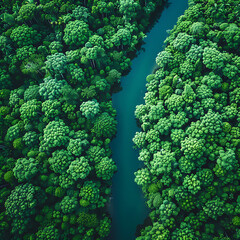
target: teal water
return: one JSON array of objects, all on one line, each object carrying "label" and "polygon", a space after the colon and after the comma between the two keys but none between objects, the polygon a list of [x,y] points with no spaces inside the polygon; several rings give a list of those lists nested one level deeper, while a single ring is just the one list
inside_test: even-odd
[{"label": "teal water", "polygon": [[121,83],[123,90],[113,95],[113,105],[117,111],[117,119],[118,123],[117,130],[117,137],[111,142],[111,147],[113,154],[113,159],[116,163],[119,171],[113,176],[112,197],[109,208],[112,218],[112,227],[110,235],[110,240],[131,240],[135,239],[135,233],[137,225],[143,223],[149,212],[146,206],[142,192],[140,188],[134,181],[134,173],[138,168],[142,167],[141,163],[138,159],[138,151],[134,150],[132,140],[136,131],[140,131],[136,124],[134,113],[136,106],[144,102],[143,98],[146,91],[145,85],[147,75],[151,74],[155,66],[155,59],[157,55],[163,48],[163,43],[167,36],[167,31],[173,28],[177,21],[177,18],[184,13],[184,10],[188,8],[187,0],[170,0],[168,8],[165,9],[158,21],[147,35],[144,46],[145,51],[140,51],[139,55],[132,61],[132,69],[130,73],[121,79]]}]

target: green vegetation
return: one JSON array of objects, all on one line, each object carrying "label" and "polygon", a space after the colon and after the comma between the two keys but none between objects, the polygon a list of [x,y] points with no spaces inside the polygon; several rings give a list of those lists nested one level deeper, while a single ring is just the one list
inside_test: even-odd
[{"label": "green vegetation", "polygon": [[[14,239],[85,240],[102,240],[108,237],[111,225],[111,219],[107,210],[107,205],[111,192],[111,179],[117,168],[112,158],[109,144],[116,133],[116,110],[112,108],[111,94],[119,90],[120,78],[130,70],[131,60],[143,42],[146,32],[155,13],[161,10],[164,0],[129,0],[119,1],[91,0],[82,1],[66,0],[3,0],[0,4],[0,177],[0,240]],[[227,109],[228,114],[232,115],[232,109]]]},{"label": "green vegetation", "polygon": [[140,148],[139,159],[145,166],[137,171],[135,181],[140,185],[147,200],[147,205],[151,210],[148,220],[139,233],[137,240],[155,239],[174,240],[207,240],[240,239],[239,219],[240,211],[240,129],[239,106],[240,46],[239,35],[240,31],[239,10],[239,0],[189,0],[189,8],[179,19],[165,42],[166,48],[156,57],[157,68],[154,73],[147,77],[147,92],[144,97],[145,103],[136,107],[135,115],[142,132],[137,132],[133,140],[136,148]]}]

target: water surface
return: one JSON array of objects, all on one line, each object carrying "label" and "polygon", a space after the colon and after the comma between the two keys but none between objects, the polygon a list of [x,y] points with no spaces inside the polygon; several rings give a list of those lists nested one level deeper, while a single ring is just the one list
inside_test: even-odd
[{"label": "water surface", "polygon": [[123,90],[113,95],[113,105],[117,112],[117,119],[118,123],[117,130],[117,135],[110,145],[113,153],[113,159],[116,163],[119,171],[113,176],[112,195],[112,199],[110,205],[110,210],[112,217],[112,228],[110,236],[110,240],[131,240],[135,239],[135,232],[138,224],[142,224],[149,212],[146,206],[144,198],[140,187],[135,184],[134,179],[134,172],[138,170],[142,166],[140,161],[138,161],[138,152],[133,149],[132,139],[136,131],[140,131],[136,124],[134,113],[136,106],[144,102],[143,98],[146,90],[145,86],[147,75],[151,74],[155,66],[155,59],[157,55],[163,48],[163,43],[167,36],[167,30],[171,30],[176,23],[179,16],[183,14],[185,9],[187,9],[187,0],[169,0],[170,5],[163,12],[158,21],[147,35],[144,46],[145,51],[141,51],[139,55],[132,61],[132,69],[129,74],[121,79],[121,83]]}]

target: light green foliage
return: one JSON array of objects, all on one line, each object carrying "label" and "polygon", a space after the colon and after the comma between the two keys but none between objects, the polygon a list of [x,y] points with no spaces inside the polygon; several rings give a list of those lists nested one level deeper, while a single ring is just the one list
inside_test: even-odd
[{"label": "light green foliage", "polygon": [[167,221],[165,220],[172,216],[177,216],[179,211],[179,210],[176,205],[175,203],[174,205],[174,203],[167,200],[164,200],[162,204],[161,204],[159,208],[162,221]]},{"label": "light green foliage", "polygon": [[195,122],[191,123],[191,125],[187,130],[186,132],[189,136],[199,138],[205,138],[209,135],[214,135],[219,134],[222,130],[222,117],[217,111],[216,113],[214,112],[210,109],[207,114],[200,118],[200,121]]},{"label": "light green foliage", "polygon": [[74,186],[75,181],[71,178],[71,175],[67,174],[66,170],[65,172],[62,173],[59,177],[59,183],[60,187],[64,188],[62,189],[67,189],[71,187],[73,184]]},{"label": "light green foliage", "polygon": [[51,119],[53,119],[59,115],[60,115],[61,107],[61,103],[57,100],[47,100],[42,103],[42,111],[45,115],[47,117]]},{"label": "light green foliage", "polygon": [[97,177],[102,179],[105,180],[110,180],[112,177],[114,173],[117,169],[117,168],[114,162],[111,158],[105,157],[106,158],[102,158],[100,162],[95,165],[95,169]]},{"label": "light green foliage", "polygon": [[111,41],[113,45],[118,46],[116,47],[130,45],[131,41],[131,32],[127,29],[121,28],[123,29],[119,29],[116,33],[116,34],[113,35]]},{"label": "light green foliage", "polygon": [[224,202],[220,200],[221,199],[217,197],[213,199],[208,201],[203,208],[204,212],[211,218],[215,219],[216,220],[218,216],[220,216],[224,213],[224,209],[223,207],[225,203]]},{"label": "light green foliage", "polygon": [[200,85],[196,90],[197,96],[199,99],[211,98],[213,96],[212,91],[208,86],[204,85]]},{"label": "light green foliage", "polygon": [[73,155],[69,152],[65,150],[61,149],[63,150],[57,150],[52,153],[52,158],[51,156],[48,160],[50,165],[52,169],[55,173],[59,173],[61,174],[67,171],[68,168],[71,163],[74,159]]},{"label": "light green foliage", "polygon": [[175,94],[172,94],[171,97],[168,98],[165,102],[166,106],[169,111],[176,112],[176,113],[181,112],[183,111],[183,107],[185,103],[183,97]]},{"label": "light green foliage", "polygon": [[26,101],[26,102],[30,100],[37,99],[39,99],[40,95],[39,94],[39,86],[37,85],[32,85],[28,87],[24,92],[24,101]]},{"label": "light green foliage", "polygon": [[171,123],[174,128],[180,128],[184,125],[189,121],[185,112],[179,112],[176,114],[172,114],[170,115],[170,119]]},{"label": "light green foliage", "polygon": [[110,218],[106,217],[104,217],[100,222],[99,226],[97,230],[99,235],[101,235],[99,236],[103,238],[107,236],[108,236],[109,232],[110,232],[111,222]]},{"label": "light green foliage", "polygon": [[72,15],[75,19],[80,20],[82,20],[87,22],[88,16],[90,15],[88,9],[82,6],[78,6],[72,11]]},{"label": "light green foliage", "polygon": [[47,226],[42,229],[41,229],[36,233],[37,237],[36,239],[39,240],[58,240],[60,236],[59,231],[57,228],[52,225],[48,225],[50,226]]},{"label": "light green foliage", "polygon": [[171,126],[171,122],[169,118],[163,117],[165,118],[160,118],[157,123],[154,127],[154,129],[158,131],[161,135],[168,135],[170,131],[172,124]]},{"label": "light green foliage", "polygon": [[26,132],[23,137],[22,140],[24,141],[25,145],[29,147],[33,147],[39,140],[39,137],[37,133],[33,131],[28,131],[30,132]]},{"label": "light green foliage", "polygon": [[96,89],[98,89],[98,90],[103,92],[108,91],[110,86],[109,85],[105,79],[100,79],[96,81]]},{"label": "light green foliage", "polygon": [[18,150],[22,150],[24,146],[22,140],[22,138],[18,138],[14,140],[13,143],[13,148]]},{"label": "light green foliage", "polygon": [[106,153],[105,149],[100,147],[101,146],[95,146],[91,145],[86,152],[87,154],[87,158],[90,162],[99,163],[103,157],[104,157]]},{"label": "light green foliage", "polygon": [[26,123],[30,121],[32,121],[38,117],[41,113],[41,102],[36,100],[37,99],[32,99],[34,100],[30,100],[23,104],[20,108],[20,112],[22,120]]},{"label": "light green foliage", "polygon": [[200,46],[193,44],[192,44],[190,49],[189,50],[186,54],[186,60],[194,64],[195,62],[196,64],[197,60],[202,59],[203,52],[203,48]]},{"label": "light green foliage", "polygon": [[39,163],[36,159],[32,158],[19,158],[16,163],[15,168],[14,166],[13,171],[14,175],[19,182],[28,181],[36,175],[39,170]]},{"label": "light green foliage", "polygon": [[238,88],[234,89],[231,93],[230,91],[230,102],[233,103],[238,103],[236,104],[240,103],[240,88]]},{"label": "light green foliage", "polygon": [[76,156],[80,156],[85,149],[89,144],[89,143],[86,139],[82,139],[78,138],[79,139],[70,139],[69,146],[68,144],[67,150],[72,154]]},{"label": "light green foliage", "polygon": [[107,113],[103,113],[95,120],[93,128],[91,130],[95,135],[96,133],[96,137],[101,138],[101,137],[106,138],[111,138],[115,135],[116,131],[116,124],[117,124],[116,120]]},{"label": "light green foliage", "polygon": [[221,87],[222,79],[219,75],[214,74],[214,72],[210,72],[209,75],[205,75],[202,79],[201,82],[204,84],[209,85],[207,86],[213,90],[214,89],[216,89]]},{"label": "light green foliage", "polygon": [[171,132],[171,138],[174,144],[178,146],[180,146],[181,141],[183,141],[186,135],[183,129],[172,129]]},{"label": "light green foliage", "polygon": [[120,4],[119,8],[120,14],[121,12],[126,19],[127,20],[129,20],[136,17],[137,11],[139,7],[139,4],[133,0],[120,0]]},{"label": "light green foliage", "polygon": [[[158,105],[152,105],[149,111],[149,112],[148,116],[150,120],[154,120],[152,121],[158,120],[165,116],[166,111],[164,107],[163,102],[160,101],[156,104]],[[137,108],[135,112],[135,116],[138,118],[140,117],[137,113],[136,115],[136,111],[140,110],[140,108]],[[143,111],[146,112],[147,112],[145,107],[144,109],[143,107]]]},{"label": "light green foliage", "polygon": [[76,114],[75,111],[76,105],[71,104],[67,102],[66,101],[63,105],[62,103],[62,112],[66,115],[68,119],[72,120],[76,118]]},{"label": "light green foliage", "polygon": [[228,171],[230,171],[239,167],[238,161],[235,156],[235,152],[231,149],[229,149],[225,152],[224,150],[220,150],[219,153],[219,158],[217,160],[217,164],[223,168],[224,169]]},{"label": "light green foliage", "polygon": [[38,200],[36,199],[37,193],[38,190],[39,192],[39,187],[36,187],[29,183],[25,183],[27,184],[23,184],[19,185],[13,190],[11,192],[5,203],[6,210],[6,214],[11,217],[14,218],[23,218],[28,217],[34,214],[35,212],[35,207],[37,206]]},{"label": "light green foliage", "polygon": [[134,138],[132,139],[137,148],[143,148],[146,142],[145,137],[146,139],[146,133],[144,132],[136,132]]},{"label": "light green foliage", "polygon": [[8,141],[13,141],[13,140],[18,138],[20,135],[21,129],[19,124],[16,124],[8,128],[7,133],[5,137],[5,140]]},{"label": "light green foliage", "polygon": [[104,45],[104,41],[102,37],[98,35],[94,35],[90,36],[90,37],[88,42],[93,46],[103,47]]},{"label": "light green foliage", "polygon": [[50,73],[54,75],[59,74],[64,74],[67,68],[67,58],[65,54],[61,53],[54,53],[56,54],[49,55],[47,56],[45,64],[46,64],[46,67]]},{"label": "light green foliage", "polygon": [[84,116],[88,119],[93,119],[98,113],[100,109],[99,107],[99,103],[95,99],[91,101],[83,102],[80,106],[80,110]]},{"label": "light green foliage", "polygon": [[89,203],[93,203],[93,204],[98,202],[100,196],[99,193],[99,189],[96,184],[95,182],[91,181],[85,181],[82,188],[80,190],[79,196],[83,199],[89,202]]},{"label": "light green foliage", "polygon": [[196,240],[199,239],[195,237],[194,229],[192,229],[190,225],[185,223],[184,221],[182,224],[181,222],[180,228],[178,228],[173,232],[172,239],[175,240]]},{"label": "light green foliage", "polygon": [[226,29],[224,29],[223,34],[224,37],[227,43],[227,45],[230,49],[231,48],[237,49],[239,46],[239,44],[238,44],[240,40],[239,27],[234,23],[230,23]]},{"label": "light green foliage", "polygon": [[[62,52],[63,46],[61,42],[57,41],[54,41],[50,43],[49,48],[51,53],[54,54],[61,52]],[[55,61],[58,61],[60,63],[61,61],[59,60],[64,60],[64,62],[66,62],[66,58],[65,54],[64,57],[62,54],[62,56],[58,54],[57,57],[55,54]],[[54,66],[54,68],[56,64],[48,63],[50,68]],[[48,58],[52,55],[46,57],[48,57]],[[48,61],[50,60],[48,59],[47,59]],[[53,56],[52,57],[54,60]]]},{"label": "light green foliage", "polygon": [[74,179],[76,181],[80,179],[85,179],[89,174],[91,170],[91,166],[89,165],[88,160],[84,157],[80,157],[71,162],[67,171],[67,173],[71,175],[72,179]]},{"label": "light green foliage", "polygon": [[5,173],[4,176],[4,181],[6,181],[6,182],[11,184],[14,180],[14,176],[13,171],[9,171]]},{"label": "light green foliage", "polygon": [[17,49],[16,52],[16,58],[20,61],[22,61],[30,57],[31,55],[36,53],[36,48],[31,45],[28,45]]},{"label": "light green foliage", "polygon": [[239,83],[238,84],[238,80],[237,76],[238,76],[240,71],[239,70],[237,66],[233,65],[227,63],[223,69],[222,72],[223,70],[223,75],[230,79],[231,81],[231,87],[237,87]]},{"label": "light green foliage", "polygon": [[80,49],[75,49],[77,50],[70,50],[65,52],[67,58],[67,62],[70,63],[80,60],[81,56],[80,53]]},{"label": "light green foliage", "polygon": [[178,162],[180,171],[182,172],[180,173],[190,173],[196,168],[196,164],[192,161],[190,161],[192,160],[185,157],[181,157]]},{"label": "light green foliage", "polygon": [[184,178],[183,185],[190,193],[195,194],[200,190],[201,190],[201,183],[198,179],[196,175],[192,174],[190,175],[188,175]]},{"label": "light green foliage", "polygon": [[18,150],[22,150],[24,146],[22,140],[22,138],[18,138],[14,140],[13,143],[13,148]]},{"label": "light green foliage", "polygon": [[63,146],[66,146],[69,141],[69,137],[68,136],[69,132],[69,128],[65,124],[63,121],[64,120],[58,119],[60,120],[55,120],[50,122],[44,129],[43,139],[40,144],[40,150],[47,150],[51,148]]},{"label": "light green foliage", "polygon": [[138,156],[139,161],[142,161],[148,163],[146,162],[150,161],[151,156],[149,151],[146,149],[141,149],[139,153],[139,158]]},{"label": "light green foliage", "polygon": [[[84,84],[85,83],[85,79],[84,70],[83,72],[82,68],[77,67],[74,65],[69,65],[70,71],[72,77],[72,81],[71,79],[72,83],[74,80],[74,83],[80,83]],[[72,66],[72,70],[71,68]]]},{"label": "light green foliage", "polygon": [[0,114],[1,116],[5,116],[9,114],[10,112],[10,108],[6,106],[1,106],[0,109]]},{"label": "light green foliage", "polygon": [[65,80],[59,80],[53,79],[50,77],[46,77],[48,78],[45,78],[43,83],[40,84],[39,94],[43,97],[44,100],[49,100],[47,99],[53,100],[57,99],[61,96],[63,87],[67,84]]},{"label": "light green foliage", "polygon": [[185,157],[190,159],[195,160],[201,157],[202,157],[203,154],[205,149],[204,145],[205,141],[203,139],[199,139],[190,137],[186,137],[181,143],[181,152],[182,150],[185,156]]},{"label": "light green foliage", "polygon": [[65,42],[67,44],[74,47],[76,46],[77,47],[84,45],[87,41],[89,37],[91,34],[89,29],[88,24],[81,20],[74,20],[76,21],[71,21],[67,24],[65,29],[64,30],[64,35],[63,39]]},{"label": "light green foliage", "polygon": [[20,88],[18,89],[11,90],[9,98],[9,105],[12,107],[16,106],[14,105],[19,105],[19,102],[22,97],[22,96],[24,92],[24,90]]},{"label": "light green foliage", "polygon": [[154,222],[153,225],[154,226],[150,226],[144,227],[146,228],[141,231],[141,236],[137,237],[136,240],[154,239],[163,240],[169,240],[170,238],[170,231],[164,227],[164,225],[158,222]]},{"label": "light green foliage", "polygon": [[205,49],[204,47],[203,58],[203,62],[206,66],[208,68],[214,70],[220,69],[224,67],[224,57],[222,53],[216,49],[214,48],[206,47]]},{"label": "light green foliage", "polygon": [[223,120],[227,121],[232,120],[237,116],[238,112],[237,108],[237,104],[233,104],[229,105],[223,108],[223,111],[222,116]]},{"label": "light green foliage", "polygon": [[196,95],[194,91],[190,85],[188,84],[186,84],[184,88],[184,90],[182,94],[183,98],[186,103],[193,103],[195,101],[196,97]]},{"label": "light green foliage", "polygon": [[155,141],[158,141],[159,137],[159,132],[156,130],[153,129],[149,130],[146,134],[145,140],[149,143],[151,144],[152,143]]},{"label": "light green foliage", "polygon": [[153,159],[150,163],[151,168],[150,169],[151,173],[157,176],[158,176],[161,174],[168,174],[173,170],[174,166],[175,163],[176,165],[176,160],[173,152],[169,152],[163,150],[158,152],[153,155]]},{"label": "light green foliage", "polygon": [[201,184],[201,186],[208,187],[206,186],[211,186],[212,183],[214,178],[213,172],[209,169],[205,169],[205,168],[201,170],[196,173],[197,177],[197,180],[198,178]]},{"label": "light green foliage", "polygon": [[159,53],[156,58],[156,62],[158,66],[164,69],[172,68],[174,66],[173,64],[174,60],[172,55],[171,53],[166,51],[163,51]]},{"label": "light green foliage", "polygon": [[44,57],[42,55],[36,54],[32,54],[31,56],[23,61],[20,67],[20,69],[23,74],[33,76],[31,77],[36,77],[37,74],[41,73],[42,68],[44,64]]},{"label": "light green foliage", "polygon": [[180,72],[182,75],[184,79],[191,78],[192,78],[195,70],[195,66],[189,61],[187,60],[183,62],[180,66]]},{"label": "light green foliage", "polygon": [[18,14],[17,20],[20,21],[28,21],[33,19],[35,10],[36,10],[36,5],[31,3],[27,3],[29,4],[22,5],[22,6],[19,11]]},{"label": "light green foliage", "polygon": [[119,82],[121,77],[121,73],[115,69],[111,69],[108,73],[108,76],[106,78],[107,82],[112,85],[113,84],[117,82],[117,83]]},{"label": "light green foliage", "polygon": [[135,178],[134,180],[138,185],[143,186],[144,186],[150,183],[151,182],[150,173],[148,169],[146,168],[144,169],[140,169],[133,174],[135,174]]},{"label": "light green foliage", "polygon": [[18,27],[14,28],[10,36],[11,40],[15,43],[20,47],[26,46],[29,45],[35,45],[40,41],[41,37],[41,35],[35,30],[31,27],[28,26],[24,24],[23,25]]},{"label": "light green foliage", "polygon": [[191,36],[185,33],[179,33],[175,39],[172,43],[173,47],[177,49],[179,51],[186,52],[188,49],[190,44],[194,43],[194,38]]},{"label": "light green foliage", "polygon": [[206,35],[206,31],[207,29],[205,27],[203,22],[195,22],[191,25],[190,29],[190,33],[194,35],[196,35],[196,37],[198,37],[202,38]]},{"label": "light green foliage", "polygon": [[67,214],[71,213],[75,211],[78,205],[78,202],[76,197],[73,197],[65,196],[61,202],[60,205],[61,209],[64,214]]}]

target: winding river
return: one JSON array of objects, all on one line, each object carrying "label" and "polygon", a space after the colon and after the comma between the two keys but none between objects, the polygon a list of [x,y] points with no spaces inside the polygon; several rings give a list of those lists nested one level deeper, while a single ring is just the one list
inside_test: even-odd
[{"label": "winding river", "polygon": [[136,131],[140,131],[136,124],[134,113],[136,106],[144,102],[143,98],[146,90],[145,86],[146,82],[146,76],[150,74],[155,67],[155,59],[157,55],[164,47],[163,43],[167,36],[167,30],[172,29],[176,23],[179,16],[183,14],[185,9],[188,7],[187,0],[169,0],[169,6],[163,12],[158,21],[147,35],[143,48],[146,49],[140,51],[138,56],[132,62],[132,69],[129,74],[121,79],[121,83],[123,90],[113,95],[113,105],[117,111],[117,119],[118,123],[117,130],[117,137],[111,142],[111,147],[113,154],[113,159],[116,163],[119,171],[113,176],[112,195],[112,199],[110,203],[109,209],[112,216],[112,227],[110,235],[110,240],[131,240],[135,239],[135,233],[137,225],[143,223],[149,212],[146,206],[142,192],[140,188],[134,181],[134,172],[143,165],[138,160],[138,151],[134,150],[132,140]]}]

